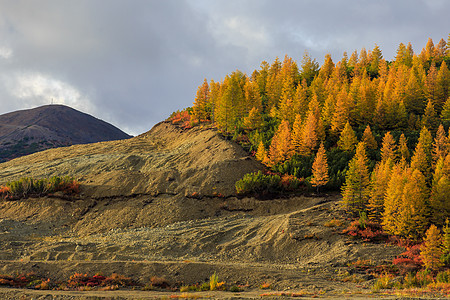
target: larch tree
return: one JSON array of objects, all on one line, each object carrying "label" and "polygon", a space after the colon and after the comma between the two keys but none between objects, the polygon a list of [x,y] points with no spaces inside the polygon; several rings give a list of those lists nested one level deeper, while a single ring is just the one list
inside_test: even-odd
[{"label": "larch tree", "polygon": [[445,57],[447,48],[447,44],[444,39],[441,38],[441,39],[437,45],[435,47],[435,53],[436,57],[438,60],[442,60]]},{"label": "larch tree", "polygon": [[212,108],[210,97],[210,90],[209,85],[207,79],[204,79],[203,84],[199,86],[197,92],[193,106],[193,113],[194,119],[198,121],[202,121],[211,120]]},{"label": "larch tree", "polygon": [[322,77],[325,80],[327,80],[331,75],[335,66],[329,53],[328,52],[325,56],[324,62],[319,71],[318,76]]},{"label": "larch tree", "polygon": [[441,65],[438,72],[436,79],[437,90],[436,91],[437,104],[436,109],[438,113],[440,113],[445,102],[450,95],[450,71],[447,66],[447,65],[444,59]]},{"label": "larch tree", "polygon": [[404,65],[409,65],[411,62],[412,57],[409,52],[406,46],[402,43],[400,43],[398,48],[397,49],[395,60],[395,65],[398,66],[403,64]]},{"label": "larch tree", "polygon": [[434,140],[433,146],[433,150],[432,154],[434,165],[440,157],[445,158],[448,152],[449,140],[447,136],[444,128],[442,124],[440,124],[436,133],[436,136]]},{"label": "larch tree", "polygon": [[429,212],[427,204],[429,193],[426,183],[425,176],[417,169],[414,170],[409,168],[406,172],[406,181],[402,192],[400,212],[398,222],[399,235],[416,240],[424,235],[424,233],[429,224]]},{"label": "larch tree", "polygon": [[393,166],[387,188],[384,200],[384,206],[382,214],[382,221],[383,229],[388,233],[394,235],[400,234],[399,227],[399,222],[398,222],[402,204],[402,200],[403,189],[406,182],[406,179],[404,175],[405,171],[401,165],[397,164]]},{"label": "larch tree", "polygon": [[372,121],[374,114],[376,106],[376,99],[374,90],[371,86],[370,81],[367,74],[365,73],[362,78],[359,86],[358,97],[354,108],[352,112],[354,122],[358,125],[362,125],[367,124]]},{"label": "larch tree", "polygon": [[340,133],[344,128],[346,123],[348,122],[349,118],[348,96],[346,91],[343,87],[337,96],[336,103],[333,116],[332,115],[331,126],[331,130],[336,134]]},{"label": "larch tree", "polygon": [[276,108],[280,99],[282,91],[283,83],[281,79],[281,63],[277,57],[270,67],[268,73],[266,85],[266,92],[267,100],[266,107],[267,111],[271,111],[274,108]]},{"label": "larch tree", "polygon": [[313,163],[312,168],[312,174],[311,183],[313,187],[317,187],[317,193],[319,193],[319,188],[322,186],[326,185],[329,179],[328,170],[328,166],[327,159],[324,146],[323,143],[321,143]]},{"label": "larch tree", "polygon": [[431,162],[427,157],[427,155],[426,150],[424,146],[420,141],[416,146],[413,155],[411,159],[411,168],[419,170],[423,173],[429,175],[431,171]]},{"label": "larch tree", "polygon": [[268,160],[268,155],[265,147],[262,141],[261,140],[258,146],[257,151],[255,155],[256,159],[266,165],[267,165],[269,161]]},{"label": "larch tree", "polygon": [[443,260],[444,264],[448,266],[450,261],[450,230],[449,221],[447,218],[445,221],[445,225],[443,228],[442,246],[443,256]]},{"label": "larch tree", "polygon": [[378,149],[378,145],[372,133],[371,129],[369,125],[367,125],[364,131],[363,135],[362,140],[365,144],[368,149],[374,149],[372,150]]},{"label": "larch tree", "polygon": [[273,138],[271,144],[269,151],[269,156],[270,164],[273,165],[283,162],[291,158],[293,154],[293,151],[291,141],[291,134],[288,121],[284,119],[279,126]]},{"label": "larch tree", "polygon": [[296,112],[294,106],[294,101],[293,101],[295,94],[294,82],[294,78],[288,75],[284,80],[281,98],[280,100],[278,114],[279,112],[279,119],[281,120],[285,119],[291,124],[293,124],[295,117]]},{"label": "larch tree", "polygon": [[308,108],[308,89],[307,84],[305,79],[303,79],[302,82],[297,85],[294,100],[294,108],[295,112],[300,114],[302,118],[306,115]]},{"label": "larch tree", "polygon": [[428,179],[431,175],[432,149],[432,138],[431,134],[426,127],[423,127],[420,133],[419,139],[411,159],[411,168],[420,170]]},{"label": "larch tree", "polygon": [[322,109],[321,116],[325,128],[331,128],[332,121],[335,110],[336,103],[335,102],[336,100],[334,94],[330,93],[329,93],[326,99]]},{"label": "larch tree", "polygon": [[431,219],[433,223],[442,226],[445,219],[450,217],[450,203],[448,200],[448,195],[450,195],[450,174],[448,173],[450,170],[450,154],[446,158],[442,157],[439,158],[436,164],[436,167],[433,176],[431,194],[429,201],[430,206],[431,210]]},{"label": "larch tree", "polygon": [[348,60],[348,67],[353,68],[355,68],[357,63],[358,63],[358,53],[356,49],[351,55],[349,59]]},{"label": "larch tree", "polygon": [[262,106],[261,97],[257,81],[252,81],[248,79],[247,79],[245,84],[244,87],[244,91],[245,103],[246,111],[249,112],[252,108],[256,108],[258,111],[262,112],[263,108]]},{"label": "larch tree", "polygon": [[433,104],[431,100],[428,100],[425,110],[422,120],[422,126],[424,126],[430,130],[433,131],[437,128],[438,120],[438,118]]},{"label": "larch tree", "polygon": [[379,47],[375,43],[375,46],[373,50],[371,51],[369,61],[369,72],[371,76],[375,76],[378,75],[379,65],[382,58],[382,53]]},{"label": "larch tree", "polygon": [[421,251],[420,256],[423,262],[426,269],[433,271],[439,269],[442,265],[441,258],[443,253],[442,250],[442,237],[440,232],[438,228],[433,224],[432,224],[426,232],[426,235],[424,239],[424,242],[421,247]]},{"label": "larch tree", "polygon": [[406,83],[405,98],[404,102],[406,108],[409,113],[413,113],[417,115],[423,113],[425,96],[424,93],[423,88],[416,72],[414,68],[410,68],[409,78],[407,84]]},{"label": "larch tree", "polygon": [[319,141],[325,138],[325,134],[322,121],[320,118],[320,113],[319,104],[316,97],[313,96],[309,104],[309,108],[308,113],[306,119],[302,128],[301,141],[302,148],[300,149],[300,153],[304,155],[308,155],[318,147]]},{"label": "larch tree", "polygon": [[366,207],[370,193],[370,181],[368,167],[368,160],[365,149],[364,143],[360,142],[357,146],[355,155],[349,163],[348,170],[346,174],[345,182],[342,188],[343,203],[349,211],[356,212],[360,212],[366,210]]},{"label": "larch tree", "polygon": [[245,75],[239,71],[234,71],[231,75],[227,75],[221,87],[221,95],[216,104],[215,117],[218,128],[226,132],[233,132],[238,129],[240,123],[245,111],[245,104],[243,87],[245,83]]},{"label": "larch tree", "polygon": [[310,111],[308,115],[302,128],[301,139],[301,148],[300,153],[304,155],[309,155],[317,147],[319,139],[318,132],[318,120],[315,115],[313,111]]},{"label": "larch tree", "polygon": [[439,106],[439,102],[437,96],[438,91],[437,80],[437,69],[434,62],[431,66],[426,77],[425,84],[425,92],[427,99],[431,101],[432,102],[434,106]]},{"label": "larch tree", "polygon": [[408,161],[410,157],[410,154],[409,149],[407,143],[407,139],[404,134],[405,133],[402,133],[399,139],[399,146],[398,150],[401,160]]},{"label": "larch tree", "polygon": [[243,128],[250,131],[253,130],[257,129],[261,127],[263,123],[262,118],[261,111],[259,110],[255,107],[253,107],[250,111],[248,115],[248,116],[243,118]]},{"label": "larch tree", "polygon": [[303,128],[302,115],[298,113],[293,124],[293,127],[291,137],[292,141],[291,142],[294,152],[295,153],[300,154],[302,151],[303,147],[302,140],[303,142],[302,136]]},{"label": "larch tree", "polygon": [[301,69],[300,74],[302,78],[306,80],[307,84],[310,85],[314,78],[318,73],[319,69],[319,65],[316,61],[315,59],[311,59],[311,58],[306,50],[305,51],[302,60],[301,65]]},{"label": "larch tree", "polygon": [[384,136],[382,141],[381,154],[381,161],[386,161],[387,159],[391,159],[394,163],[397,159],[397,145],[390,131],[388,131]]},{"label": "larch tree", "polygon": [[392,169],[394,165],[393,161],[389,158],[384,161],[379,162],[375,167],[371,175],[370,187],[370,193],[368,202],[369,218],[379,221],[381,221],[382,216],[384,211],[384,201],[389,182],[391,177]]},{"label": "larch tree", "polygon": [[424,57],[422,58],[428,61],[432,61],[435,56],[435,49],[434,44],[432,38],[429,38],[425,47],[422,51],[421,55]]},{"label": "larch tree", "polygon": [[443,107],[443,109],[440,116],[443,124],[446,128],[449,128],[450,126],[450,97],[448,97]]},{"label": "larch tree", "polygon": [[212,123],[215,123],[215,116],[216,112],[215,111],[216,107],[216,103],[220,100],[218,100],[221,95],[220,94],[221,90],[221,86],[220,82],[216,82],[213,80],[211,80],[210,83],[210,99],[212,107],[212,111],[211,118]]},{"label": "larch tree", "polygon": [[356,135],[351,126],[349,122],[347,122],[342,132],[338,141],[338,146],[341,150],[348,151],[352,151],[357,143],[357,139]]}]

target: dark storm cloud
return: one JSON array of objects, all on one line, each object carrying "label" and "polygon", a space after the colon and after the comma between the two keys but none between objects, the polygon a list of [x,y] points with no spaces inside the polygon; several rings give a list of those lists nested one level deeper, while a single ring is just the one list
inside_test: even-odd
[{"label": "dark storm cloud", "polygon": [[277,56],[289,55],[300,62],[305,49],[321,63],[326,52],[331,53],[334,60],[340,60],[344,51],[351,52],[363,48],[372,49],[376,42],[381,48],[386,59],[392,59],[400,42],[411,42],[418,53],[431,36],[437,44],[440,38],[447,38],[450,25],[446,15],[450,8],[450,1],[427,0],[368,1],[364,0],[325,1],[211,0],[137,0],[129,1],[107,0],[0,1],[0,113],[55,102],[68,104],[106,120],[134,134],[148,130],[155,123],[165,118],[173,111],[191,105],[197,88],[204,78],[219,80],[237,68],[249,73],[264,60],[270,62]]}]

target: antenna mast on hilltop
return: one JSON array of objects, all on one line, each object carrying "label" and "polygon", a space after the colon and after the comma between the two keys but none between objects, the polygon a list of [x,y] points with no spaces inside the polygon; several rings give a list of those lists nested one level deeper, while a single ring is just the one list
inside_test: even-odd
[{"label": "antenna mast on hilltop", "polygon": [[52,98],[51,101],[51,105],[53,105],[53,102],[54,98]]}]

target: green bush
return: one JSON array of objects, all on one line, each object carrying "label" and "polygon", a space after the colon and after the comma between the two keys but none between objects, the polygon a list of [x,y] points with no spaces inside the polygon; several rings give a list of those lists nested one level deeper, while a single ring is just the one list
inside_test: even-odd
[{"label": "green bush", "polygon": [[79,194],[79,183],[71,177],[64,177],[54,176],[50,178],[38,179],[34,179],[29,177],[25,177],[15,181],[8,182],[5,187],[0,187],[3,192],[2,196],[9,199],[25,198],[32,195],[37,196],[43,196],[52,193],[60,191],[66,194]]},{"label": "green bush", "polygon": [[450,283],[450,270],[444,270],[446,271],[439,272],[436,277],[436,281],[442,283]]},{"label": "green bush", "polygon": [[241,180],[237,181],[235,185],[237,193],[241,195],[254,194],[260,194],[275,193],[280,191],[281,176],[275,175],[264,175],[260,170],[256,173],[250,173],[245,175]]}]

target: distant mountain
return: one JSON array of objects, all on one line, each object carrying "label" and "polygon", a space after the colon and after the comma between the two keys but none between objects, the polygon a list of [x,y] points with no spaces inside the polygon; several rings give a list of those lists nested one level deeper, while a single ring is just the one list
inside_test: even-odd
[{"label": "distant mountain", "polygon": [[63,105],[47,105],[32,109],[22,110],[0,115],[0,162],[6,161],[21,156],[29,154],[46,149],[77,144],[85,144],[106,141],[125,139],[132,137],[116,127],[106,122],[84,113]]}]

